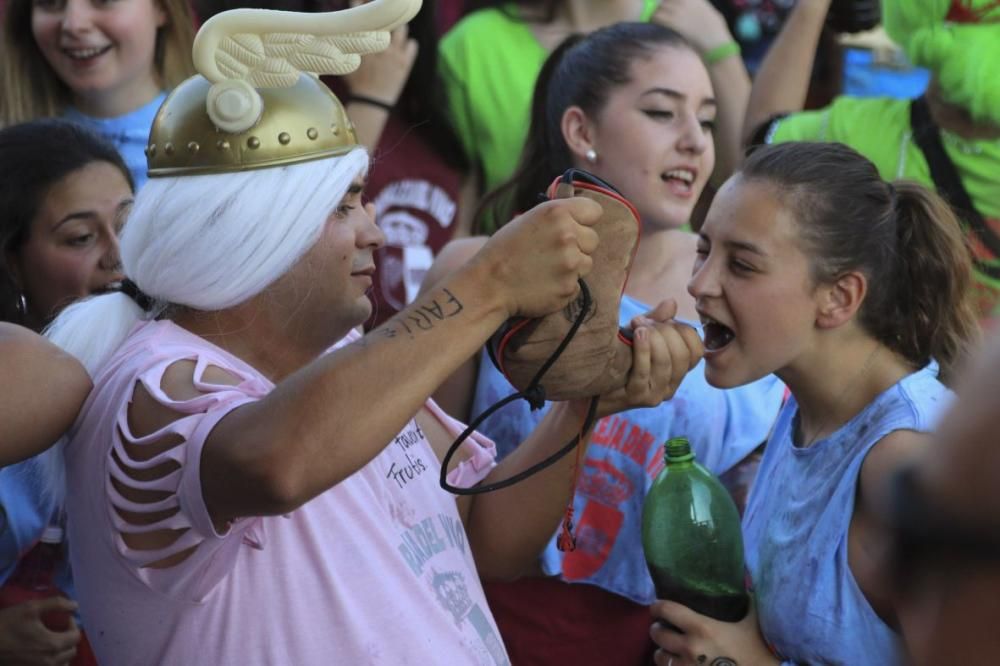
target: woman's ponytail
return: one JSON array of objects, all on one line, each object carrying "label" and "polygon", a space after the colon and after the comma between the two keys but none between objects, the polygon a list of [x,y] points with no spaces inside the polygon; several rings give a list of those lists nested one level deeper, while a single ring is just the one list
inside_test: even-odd
[{"label": "woman's ponytail", "polygon": [[816,284],[830,284],[846,272],[860,270],[867,278],[867,292],[857,315],[859,323],[874,338],[903,357],[913,368],[922,368],[933,360],[938,362],[942,379],[946,381],[978,336],[978,324],[972,300],[972,263],[960,223],[947,203],[935,193],[912,181],[885,182],[872,162],[848,146],[839,143],[792,142],[763,147],[752,152],[740,168],[741,177],[775,184],[798,221],[800,238],[809,257]]},{"label": "woman's ponytail", "polygon": [[895,339],[886,342],[906,358],[919,365],[932,358],[940,364],[942,378],[947,380],[978,337],[979,328],[971,290],[972,277],[970,252],[966,245],[959,221],[950,207],[941,197],[914,182],[898,181],[892,186],[896,194],[895,210],[898,240],[897,278],[895,282],[895,312],[891,319],[896,330]]}]

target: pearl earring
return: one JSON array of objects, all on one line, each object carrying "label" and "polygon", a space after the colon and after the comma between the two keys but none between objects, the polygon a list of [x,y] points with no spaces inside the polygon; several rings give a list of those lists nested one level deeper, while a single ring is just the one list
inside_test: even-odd
[{"label": "pearl earring", "polygon": [[588,162],[592,163],[596,163],[597,159],[597,152],[592,148],[586,151],[585,156]]}]

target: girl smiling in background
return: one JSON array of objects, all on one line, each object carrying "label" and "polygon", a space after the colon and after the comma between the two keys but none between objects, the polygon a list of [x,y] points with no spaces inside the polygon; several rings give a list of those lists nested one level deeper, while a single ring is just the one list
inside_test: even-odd
[{"label": "girl smiling in background", "polygon": [[3,37],[0,41],[0,127],[50,116],[61,116],[87,126],[106,137],[121,152],[138,188],[146,179],[145,147],[151,123],[168,90],[194,73],[190,55],[193,38],[193,20],[186,0],[10,0],[5,16]]}]

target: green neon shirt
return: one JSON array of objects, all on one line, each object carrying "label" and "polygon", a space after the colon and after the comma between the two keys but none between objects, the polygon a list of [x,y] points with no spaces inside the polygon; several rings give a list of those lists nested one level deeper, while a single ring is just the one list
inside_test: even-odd
[{"label": "green neon shirt", "polygon": [[[440,42],[439,67],[445,85],[451,117],[470,161],[482,170],[484,188],[488,191],[505,181],[516,168],[527,135],[534,84],[548,54],[525,23],[517,19],[517,6],[512,3],[504,7],[479,10],[462,19]],[[645,0],[641,19],[647,22],[658,4],[658,0]]]},{"label": "green neon shirt", "polygon": [[[796,113],[777,121],[770,129],[767,142],[774,143],[793,141],[836,141],[850,146],[866,156],[875,164],[883,178],[888,180],[905,179],[913,180],[935,189],[928,165],[922,151],[913,139],[909,121],[910,101],[905,99],[839,97],[828,107],[821,110]],[[980,140],[966,140],[942,129],[942,141],[949,157],[953,162],[976,209],[985,218],[987,226],[1000,237],[1000,139]],[[974,277],[979,311],[986,316],[1000,304],[1000,281],[977,270]],[[970,232],[967,236],[976,259],[988,266],[1000,268],[1000,260]]]}]

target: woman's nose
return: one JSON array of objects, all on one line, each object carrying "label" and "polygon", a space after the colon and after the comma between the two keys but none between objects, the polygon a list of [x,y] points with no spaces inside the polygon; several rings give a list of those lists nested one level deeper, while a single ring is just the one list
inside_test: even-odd
[{"label": "woman's nose", "polygon": [[106,249],[99,262],[101,268],[107,272],[122,273],[122,268],[119,242],[116,235],[112,235],[106,240],[107,245]]},{"label": "woman's nose", "polygon": [[73,33],[78,33],[86,30],[92,25],[92,19],[91,15],[92,9],[88,0],[67,0],[63,12],[61,28],[64,32]]},{"label": "woman's nose", "polygon": [[712,296],[719,296],[720,290],[719,283],[715,275],[714,262],[710,261],[710,257],[696,263],[695,268],[689,281],[687,287],[689,294],[697,300],[701,298]]}]

